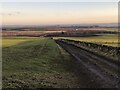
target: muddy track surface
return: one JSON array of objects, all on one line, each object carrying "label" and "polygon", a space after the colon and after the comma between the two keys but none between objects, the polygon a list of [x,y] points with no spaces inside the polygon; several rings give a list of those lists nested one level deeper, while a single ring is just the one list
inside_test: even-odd
[{"label": "muddy track surface", "polygon": [[[59,40],[57,40],[56,43],[60,45],[63,48],[76,59],[79,63],[80,67],[82,67],[82,69],[78,69],[78,72],[85,72],[83,73],[79,73],[82,74],[86,74],[84,75],[80,75],[80,78],[84,79],[86,81],[82,84],[86,84],[87,85],[83,85],[87,88],[91,87],[104,88],[120,88],[119,86],[120,82],[119,75],[120,69],[118,65],[118,64],[113,63],[98,55],[92,54],[91,52],[87,52],[87,51],[83,49],[67,43]],[[81,77],[82,76],[84,77]]]}]

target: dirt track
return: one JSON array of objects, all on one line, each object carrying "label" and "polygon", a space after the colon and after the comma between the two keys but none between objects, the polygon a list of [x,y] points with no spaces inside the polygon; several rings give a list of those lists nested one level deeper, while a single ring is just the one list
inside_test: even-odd
[{"label": "dirt track", "polygon": [[100,88],[120,88],[119,86],[120,82],[119,77],[119,70],[120,70],[118,66],[118,64],[113,63],[109,61],[104,58],[91,53],[81,48],[79,48],[71,44],[68,44],[62,41],[56,41],[57,45],[58,44],[73,56],[78,62],[80,66],[80,69],[77,69],[79,73],[80,78],[84,79],[84,83],[82,80],[81,82],[85,88],[95,87]]}]

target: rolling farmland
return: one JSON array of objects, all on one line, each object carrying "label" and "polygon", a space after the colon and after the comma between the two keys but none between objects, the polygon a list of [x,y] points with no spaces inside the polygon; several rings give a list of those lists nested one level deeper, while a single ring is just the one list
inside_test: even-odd
[{"label": "rolling farmland", "polygon": [[15,2],[10,2],[6,0],[0,4],[2,4],[2,10],[0,13],[1,18],[0,37],[0,70],[0,89],[5,90],[29,90],[64,89],[76,90],[87,89],[103,89],[107,90],[111,89],[120,90],[120,43],[119,38],[120,32],[119,28],[120,26],[119,21],[118,8],[120,8],[120,5],[118,5],[118,2],[111,2],[110,0],[102,2],[94,2],[90,1],[86,2],[79,2],[70,0],[57,2],[53,1],[38,2],[34,0],[29,0],[25,1],[20,0]]},{"label": "rolling farmland", "polygon": [[118,35],[119,34],[97,34],[93,35],[93,34],[85,36],[77,37],[51,37],[46,36],[44,37],[45,34],[41,37],[35,35],[31,32],[32,36],[28,37],[28,34],[23,33],[25,34],[22,36],[9,36],[9,35],[2,38],[2,46],[3,70],[3,74],[2,78],[3,82],[3,89],[10,89],[8,88],[16,89],[20,88],[25,89],[29,89],[50,88],[119,88],[119,78],[118,74],[119,66],[118,68],[119,63],[118,58],[119,54]]}]

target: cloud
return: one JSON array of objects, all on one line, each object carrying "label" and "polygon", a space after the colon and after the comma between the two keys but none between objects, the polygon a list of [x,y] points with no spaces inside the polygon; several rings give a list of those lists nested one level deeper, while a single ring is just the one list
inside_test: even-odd
[{"label": "cloud", "polygon": [[0,15],[4,16],[8,15],[6,16],[12,16],[21,14],[21,12],[16,11],[14,12],[1,12]]}]

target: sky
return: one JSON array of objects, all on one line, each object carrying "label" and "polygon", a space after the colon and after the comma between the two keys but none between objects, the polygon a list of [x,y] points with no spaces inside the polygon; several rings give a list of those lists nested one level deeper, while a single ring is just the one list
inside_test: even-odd
[{"label": "sky", "polygon": [[118,3],[114,2],[6,2],[2,3],[2,11],[0,12],[0,16],[2,16],[2,24],[5,25],[44,25],[69,24],[83,24],[100,23],[117,23],[118,19]]}]

